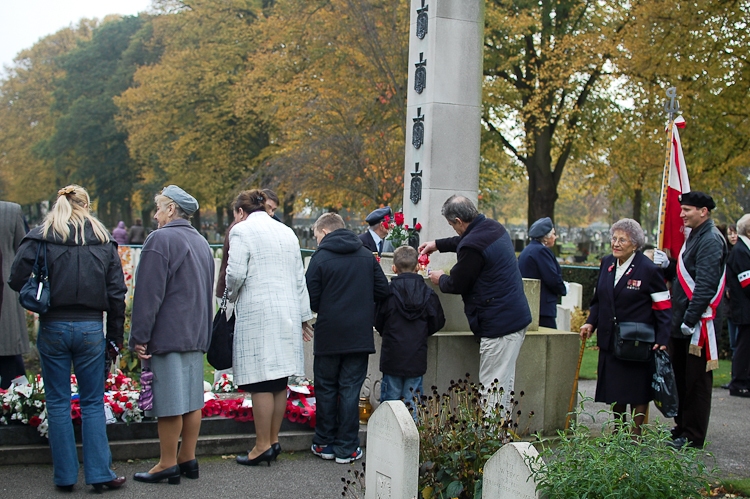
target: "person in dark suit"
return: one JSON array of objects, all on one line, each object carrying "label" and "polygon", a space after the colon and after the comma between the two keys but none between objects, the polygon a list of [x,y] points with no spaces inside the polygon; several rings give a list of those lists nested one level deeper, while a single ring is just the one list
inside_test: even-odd
[{"label": "person in dark suit", "polygon": [[391,241],[385,239],[388,233],[388,229],[382,224],[386,216],[391,216],[391,207],[384,207],[372,211],[365,219],[369,226],[369,230],[358,236],[362,242],[364,247],[379,256],[384,252],[393,252],[394,250]]},{"label": "person in dark suit", "polygon": [[563,280],[561,268],[551,249],[555,244],[556,236],[552,221],[548,216],[533,222],[529,230],[530,243],[521,253],[518,258],[519,268],[522,278],[540,279],[541,285],[539,320],[539,326],[557,329],[556,318],[558,297],[567,295],[567,286]]},{"label": "person in dark suit", "polygon": [[591,302],[589,316],[580,331],[582,340],[587,339],[596,330],[599,350],[598,373],[595,401],[614,405],[613,410],[616,417],[624,421],[627,404],[634,413],[635,435],[640,435],[640,426],[643,422],[648,404],[652,400],[651,387],[652,363],[619,360],[614,354],[614,336],[613,326],[616,322],[638,322],[653,325],[656,335],[653,349],[666,350],[670,335],[671,301],[662,272],[654,263],[639,251],[645,243],[645,236],[637,220],[623,219],[613,224],[610,230],[613,255],[603,258],[595,294]]}]

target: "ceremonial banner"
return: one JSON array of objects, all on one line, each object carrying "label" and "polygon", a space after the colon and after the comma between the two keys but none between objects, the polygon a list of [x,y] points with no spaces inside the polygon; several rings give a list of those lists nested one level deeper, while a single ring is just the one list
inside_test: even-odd
[{"label": "ceremonial banner", "polygon": [[685,127],[685,119],[681,116],[675,119],[672,126],[671,134],[672,138],[669,156],[669,175],[664,177],[668,180],[666,186],[662,186],[662,192],[666,191],[665,206],[659,211],[660,217],[659,226],[664,228],[660,235],[659,248],[669,250],[672,258],[676,258],[679,254],[685,239],[684,225],[680,217],[681,207],[679,200],[679,194],[690,192],[690,186],[678,129]]}]

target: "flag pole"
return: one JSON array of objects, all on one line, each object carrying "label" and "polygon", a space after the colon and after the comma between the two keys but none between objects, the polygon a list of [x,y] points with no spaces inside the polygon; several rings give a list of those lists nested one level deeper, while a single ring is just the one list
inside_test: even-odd
[{"label": "flag pole", "polygon": [[676,87],[671,87],[667,89],[666,94],[669,100],[664,102],[664,109],[668,116],[667,135],[667,142],[665,156],[665,162],[663,172],[662,186],[660,199],[657,244],[657,248],[664,249],[664,244],[665,224],[667,204],[667,195],[672,157],[673,145],[673,131],[675,116],[680,110],[679,103],[676,99],[677,94]]}]

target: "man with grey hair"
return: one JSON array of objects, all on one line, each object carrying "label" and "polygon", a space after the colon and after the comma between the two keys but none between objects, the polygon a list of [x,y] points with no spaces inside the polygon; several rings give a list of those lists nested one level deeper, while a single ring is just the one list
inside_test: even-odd
[{"label": "man with grey hair", "polygon": [[443,205],[442,214],[458,235],[454,237],[427,242],[419,247],[420,254],[429,254],[435,251],[457,253],[457,262],[448,275],[439,270],[430,272],[429,278],[443,293],[458,294],[462,295],[465,313],[473,333],[480,338],[480,355],[479,380],[486,393],[494,381],[505,391],[500,399],[487,397],[490,405],[498,403],[509,410],[510,393],[514,387],[515,365],[528,326],[531,322],[531,315],[510,236],[503,225],[478,213],[473,203],[464,196],[452,195]]}]

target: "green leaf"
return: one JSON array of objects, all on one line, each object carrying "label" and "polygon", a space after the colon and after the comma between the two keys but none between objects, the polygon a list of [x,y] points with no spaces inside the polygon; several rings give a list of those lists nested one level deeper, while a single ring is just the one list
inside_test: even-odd
[{"label": "green leaf", "polygon": [[448,486],[446,490],[446,495],[451,498],[458,497],[464,489],[462,483],[458,481],[452,481]]}]

